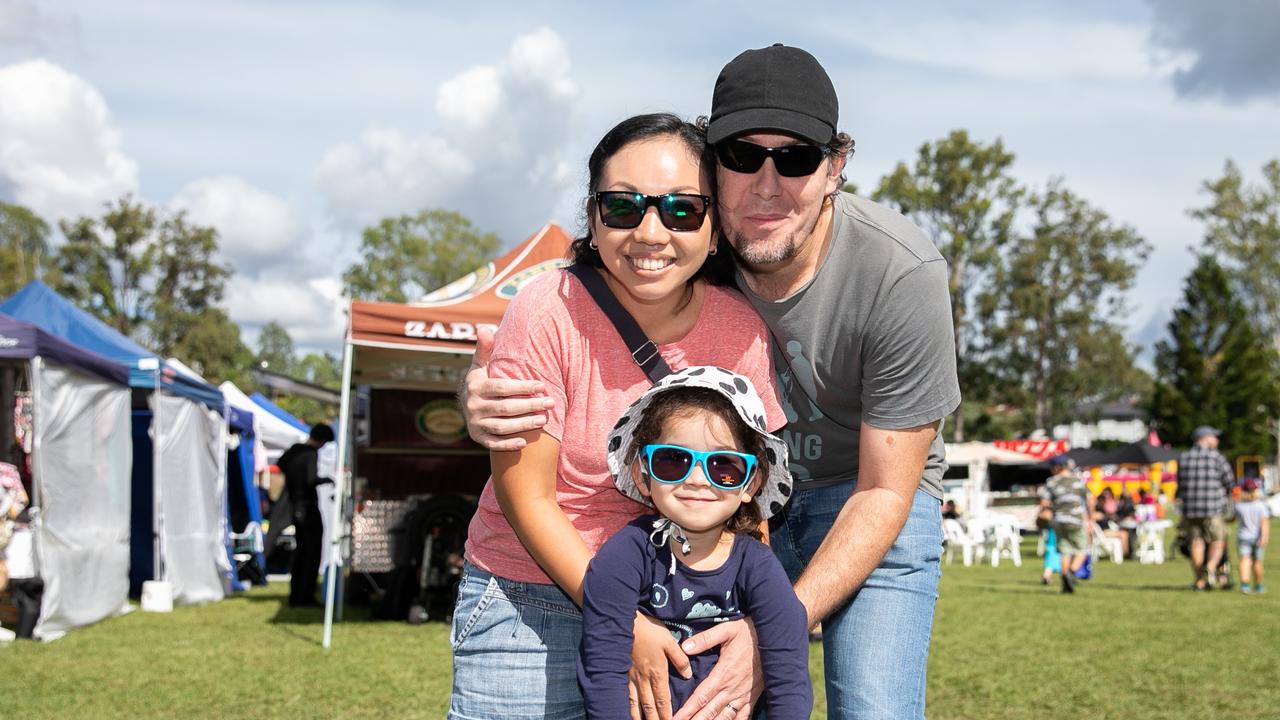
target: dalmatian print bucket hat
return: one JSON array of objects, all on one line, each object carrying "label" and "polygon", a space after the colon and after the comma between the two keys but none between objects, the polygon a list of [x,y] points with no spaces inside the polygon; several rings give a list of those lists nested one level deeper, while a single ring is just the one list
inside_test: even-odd
[{"label": "dalmatian print bucket hat", "polygon": [[793,484],[788,465],[788,449],[784,441],[768,432],[763,402],[749,379],[726,369],[713,366],[693,366],[668,375],[653,386],[627,408],[615,425],[608,438],[608,466],[617,487],[627,497],[650,506],[651,502],[636,488],[630,469],[631,458],[623,457],[632,444],[635,430],[653,399],[660,394],[682,387],[703,387],[717,391],[729,399],[744,423],[765,439],[765,458],[768,470],[766,483],[756,494],[757,505],[766,520],[781,511],[792,494]]}]

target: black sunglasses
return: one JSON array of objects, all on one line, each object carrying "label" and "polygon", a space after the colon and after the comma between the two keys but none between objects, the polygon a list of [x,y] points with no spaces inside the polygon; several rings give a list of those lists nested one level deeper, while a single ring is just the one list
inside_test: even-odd
[{"label": "black sunglasses", "polygon": [[593,196],[598,207],[601,221],[606,227],[618,229],[630,229],[639,227],[648,208],[652,206],[657,208],[662,224],[670,230],[680,232],[696,231],[701,228],[712,199],[708,196],[682,193],[670,193],[656,196],[626,191],[598,191]]},{"label": "black sunglasses", "polygon": [[766,147],[742,140],[726,140],[715,145],[715,151],[720,164],[727,169],[735,172],[750,174],[759,171],[766,158],[772,157],[778,174],[784,177],[798,177],[811,175],[817,170],[825,156],[824,148],[809,144],[800,144],[775,147]]}]

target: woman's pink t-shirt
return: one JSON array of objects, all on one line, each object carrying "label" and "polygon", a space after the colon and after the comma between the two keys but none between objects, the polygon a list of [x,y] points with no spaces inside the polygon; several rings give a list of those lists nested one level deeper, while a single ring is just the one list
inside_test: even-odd
[{"label": "woman's pink t-shirt", "polygon": [[[555,403],[542,430],[561,442],[556,471],[557,501],[592,553],[629,521],[649,509],[619,493],[606,466],[606,438],[623,411],[651,385],[612,325],[577,279],[565,271],[552,271],[532,280],[509,305],[497,334],[489,369],[491,377],[541,380]],[[718,365],[748,377],[763,398],[770,430],[780,428],[786,420],[777,398],[767,328],[743,297],[735,290],[707,285],[702,308],[692,330],[680,341],[660,346],[660,353],[673,370],[696,365]],[[498,505],[491,480],[486,485],[468,531],[466,559],[486,571],[511,580],[546,584],[552,582],[523,546]]]}]

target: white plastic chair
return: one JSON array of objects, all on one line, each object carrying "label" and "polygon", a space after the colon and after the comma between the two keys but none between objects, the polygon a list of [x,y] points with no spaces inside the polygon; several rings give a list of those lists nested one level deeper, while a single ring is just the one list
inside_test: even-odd
[{"label": "white plastic chair", "polygon": [[1006,524],[997,524],[992,527],[989,543],[989,551],[992,567],[998,567],[1001,557],[1009,557],[1016,567],[1021,567],[1020,540],[1020,535],[1014,526]]},{"label": "white plastic chair", "polygon": [[246,526],[244,531],[239,533],[229,533],[232,545],[232,556],[236,563],[236,573],[246,565],[253,562],[256,554],[264,552],[264,535],[261,527],[258,522],[250,521]]},{"label": "white plastic chair", "polygon": [[1118,537],[1106,537],[1099,524],[1093,523],[1093,542],[1091,546],[1091,552],[1095,562],[1100,558],[1101,551],[1106,551],[1112,561],[1116,564],[1121,564],[1123,560],[1123,543]]},{"label": "white plastic chair", "polygon": [[948,564],[952,564],[955,548],[960,547],[962,555],[962,560],[965,566],[971,566],[982,548],[982,544],[971,537],[965,530],[959,520],[953,519],[943,519],[943,526],[944,536]]},{"label": "white plastic chair", "polygon": [[1137,556],[1141,564],[1162,564],[1165,560],[1165,554],[1164,531],[1173,524],[1166,520],[1140,523],[1137,532]]}]

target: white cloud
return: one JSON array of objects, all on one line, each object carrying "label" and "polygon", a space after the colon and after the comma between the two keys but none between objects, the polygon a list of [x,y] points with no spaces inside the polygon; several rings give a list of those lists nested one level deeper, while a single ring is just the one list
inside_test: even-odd
[{"label": "white cloud", "polygon": [[44,51],[65,41],[78,45],[79,39],[79,24],[74,18],[44,14],[36,4],[27,0],[0,0],[0,47],[9,47],[29,50]]},{"label": "white cloud", "polygon": [[245,341],[253,346],[261,326],[273,321],[285,326],[296,346],[306,351],[315,350],[334,352],[339,351],[346,326],[346,305],[341,292],[341,281],[335,278],[320,278],[302,281],[286,272],[276,271],[257,278],[234,275],[228,285],[226,302],[230,316],[237,322],[250,329]]},{"label": "white cloud", "polygon": [[252,186],[239,178],[230,175],[197,179],[182,188],[170,204],[175,210],[183,210],[193,222],[217,229],[221,253],[231,261],[239,274],[257,274],[264,264],[289,261],[289,255],[304,253],[308,227],[299,209],[280,197]]},{"label": "white cloud", "polygon": [[[571,120],[577,88],[570,76],[571,65],[567,46],[553,30],[542,28],[516,38],[501,61],[465,69],[438,85],[435,97],[435,128],[413,135],[393,128],[369,128],[358,139],[329,148],[316,167],[315,179],[335,220],[349,231],[388,215],[414,212],[430,206],[460,211],[486,230],[495,230],[510,242],[523,237],[551,218],[574,176],[566,157],[571,136]],[[503,191],[503,202],[494,202],[494,192]]]},{"label": "white cloud", "polygon": [[1003,21],[981,18],[941,17],[937,19],[902,23],[900,18],[884,18],[872,28],[861,24],[849,38],[851,42],[883,58],[920,65],[948,72],[967,71],[994,78],[1031,79],[1043,80],[1084,77],[1130,79],[1150,76],[1155,69],[1147,48],[1147,29],[1136,25],[1098,21],[1064,22],[1043,18],[1014,18]]},{"label": "white cloud", "polygon": [[436,93],[436,110],[442,119],[459,122],[465,127],[472,129],[481,127],[497,113],[503,101],[501,79],[496,68],[489,66],[482,66],[468,70],[441,84]]},{"label": "white cloud", "polygon": [[395,129],[372,128],[364,131],[358,141],[342,144],[328,150],[321,159],[316,171],[317,182],[340,224],[352,226],[369,224],[386,215],[409,212],[431,202],[433,198],[448,195],[456,183],[464,182],[472,175],[473,165],[470,159],[444,139],[430,136],[408,138]]},{"label": "white cloud", "polygon": [[36,60],[0,68],[0,193],[52,220],[78,214],[96,214],[103,203],[138,188],[137,164],[122,149],[121,140],[102,95],[86,81],[46,61]]}]

